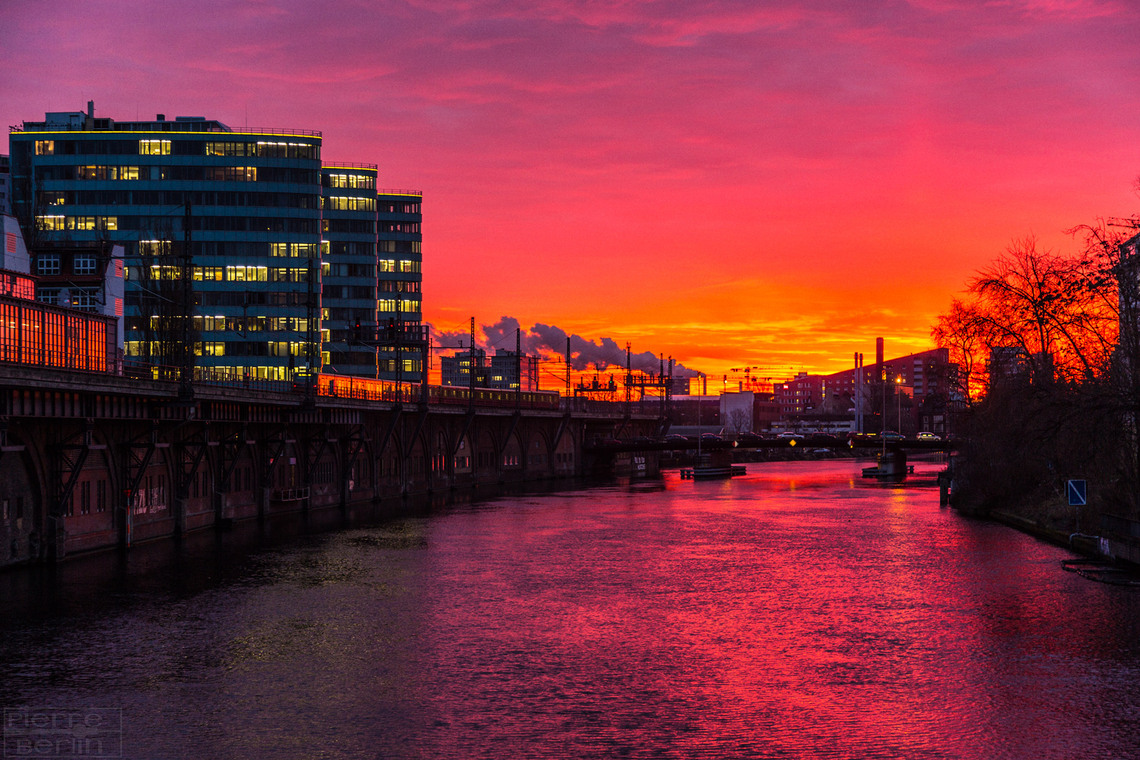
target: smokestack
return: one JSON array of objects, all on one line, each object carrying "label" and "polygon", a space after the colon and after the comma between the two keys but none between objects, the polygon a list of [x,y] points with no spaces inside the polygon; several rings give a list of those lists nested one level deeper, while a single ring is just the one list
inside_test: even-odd
[{"label": "smokestack", "polygon": [[88,113],[87,114],[88,118],[92,118],[93,120],[94,114],[94,104],[93,100],[89,100],[87,104],[87,109]]},{"label": "smokestack", "polygon": [[880,337],[876,339],[876,363],[878,366],[878,371],[881,379],[885,378],[884,371],[884,339]]}]

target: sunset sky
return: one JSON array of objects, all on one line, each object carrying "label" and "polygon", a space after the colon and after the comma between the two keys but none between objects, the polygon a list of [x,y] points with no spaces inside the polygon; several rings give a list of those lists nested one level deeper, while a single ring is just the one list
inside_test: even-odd
[{"label": "sunset sky", "polygon": [[1042,247],[1066,252],[1076,246],[1063,231],[1077,224],[1140,212],[1140,17],[1132,3],[1091,0],[960,0],[773,2],[486,0],[248,0],[166,3],[137,0],[1,0],[0,114],[8,126],[95,103],[97,116],[128,119],[197,114],[242,127],[312,128],[324,132],[323,159],[378,163],[383,186],[424,192],[424,318],[441,330],[464,330],[469,317],[489,326],[506,317],[668,356],[715,376],[742,366],[827,372],[847,368],[855,350],[873,357],[875,337],[885,337],[889,356],[930,348],[929,326],[971,275],[1016,239],[1035,234]]}]

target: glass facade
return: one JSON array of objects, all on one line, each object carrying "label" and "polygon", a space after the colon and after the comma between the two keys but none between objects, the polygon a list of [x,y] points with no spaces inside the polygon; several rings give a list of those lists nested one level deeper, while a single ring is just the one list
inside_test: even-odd
[{"label": "glass facade", "polygon": [[387,379],[417,380],[422,367],[421,244],[421,193],[401,191],[376,191],[377,166],[366,164],[334,164],[322,169],[323,201],[323,268],[322,287],[324,372]]},{"label": "glass facade", "polygon": [[372,164],[321,164],[321,134],[296,130],[233,130],[221,122],[197,117],[122,122],[96,117],[91,103],[86,112],[48,113],[43,122],[26,122],[10,134],[14,213],[31,248],[45,252],[35,260],[45,276],[59,273],[49,248],[100,241],[123,244],[127,266],[124,317],[126,363],[161,367],[181,362],[181,341],[190,340],[199,374],[213,378],[289,380],[324,367],[325,372],[388,379],[416,379],[422,364],[421,192],[377,190],[377,167]]},{"label": "glass facade", "polygon": [[377,166],[373,165],[340,164],[322,169],[323,203],[322,277],[323,343],[323,366],[325,372],[377,378],[377,242],[376,197]]},{"label": "glass facade", "polygon": [[178,363],[177,344],[187,335],[194,345],[196,364],[216,376],[288,380],[320,365],[321,134],[314,132],[261,130],[236,133],[221,122],[197,118],[127,122],[93,118],[93,107],[88,113],[48,114],[44,122],[28,123],[10,133],[14,212],[31,247],[104,241],[123,244],[128,268],[124,308],[126,361],[157,365]]},{"label": "glass facade", "polygon": [[382,337],[398,338],[399,356],[391,342],[380,350],[381,377],[409,379],[420,374],[422,357],[421,345],[428,340],[422,322],[422,193],[381,189],[377,196],[378,319]]}]

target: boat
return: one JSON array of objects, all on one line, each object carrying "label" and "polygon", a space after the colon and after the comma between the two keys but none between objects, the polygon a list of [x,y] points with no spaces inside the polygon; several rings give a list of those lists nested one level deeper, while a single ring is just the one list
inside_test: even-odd
[{"label": "boat", "polygon": [[746,474],[746,467],[742,465],[727,465],[723,466],[697,466],[690,468],[681,468],[680,473],[682,479],[704,480],[709,479],[724,479]]},{"label": "boat", "polygon": [[716,462],[711,454],[698,455],[698,464],[690,468],[682,468],[680,472],[682,479],[704,480],[711,479],[724,479],[746,474],[746,468],[742,465],[735,465],[731,463],[731,454],[727,452],[728,456],[720,456]]},{"label": "boat", "polygon": [[914,472],[914,466],[906,462],[905,454],[901,452],[895,452],[888,456],[879,455],[877,466],[863,468],[861,477],[868,478],[893,479],[902,479]]}]

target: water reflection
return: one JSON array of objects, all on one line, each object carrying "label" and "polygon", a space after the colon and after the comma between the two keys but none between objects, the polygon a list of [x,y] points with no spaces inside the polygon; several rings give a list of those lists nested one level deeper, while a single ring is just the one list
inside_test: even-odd
[{"label": "water reflection", "polygon": [[1126,757],[1140,742],[1140,614],[1136,591],[1095,584],[1059,569],[1062,552],[999,526],[970,521],[940,507],[930,471],[921,471],[902,488],[865,481],[851,462],[753,463],[747,476],[719,482],[665,480],[577,492],[508,498],[319,535],[294,535],[237,553],[227,537],[164,561],[161,550],[100,574],[74,566],[6,575],[0,692],[4,706],[75,705],[122,708],[126,757],[668,757],[917,758]]}]

